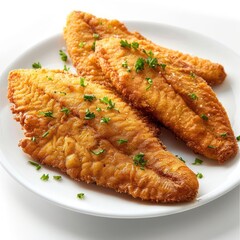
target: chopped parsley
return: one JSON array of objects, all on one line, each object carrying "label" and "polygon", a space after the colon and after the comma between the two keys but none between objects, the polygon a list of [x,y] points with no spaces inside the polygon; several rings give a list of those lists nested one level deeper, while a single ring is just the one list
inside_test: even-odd
[{"label": "chopped parsley", "polygon": [[82,48],[86,45],[86,42],[83,42],[83,41],[79,43],[79,47]]},{"label": "chopped parsley", "polygon": [[61,58],[62,61],[66,62],[68,58],[66,54],[63,50],[59,50],[59,54]]},{"label": "chopped parsley", "polygon": [[143,58],[138,58],[135,64],[135,70],[138,74],[138,72],[144,70],[144,64],[145,62]]},{"label": "chopped parsley", "polygon": [[99,39],[99,34],[95,33],[93,33],[93,38],[95,39]]},{"label": "chopped parsley", "polygon": [[47,76],[45,77],[50,81],[54,80],[50,77],[48,76]]},{"label": "chopped parsley", "polygon": [[216,146],[210,145],[208,145],[208,148],[214,149],[215,147]]},{"label": "chopped parsley", "polygon": [[36,137],[34,135],[32,138],[31,136],[31,141],[34,142],[36,142]]},{"label": "chopped parsley", "polygon": [[143,50],[143,54],[144,52],[147,56],[152,58],[154,55],[152,51],[147,52],[144,48]]},{"label": "chopped parsley", "polygon": [[115,103],[113,103],[111,99],[110,99],[106,96],[102,97],[104,98],[99,99],[101,103],[103,103],[107,105],[108,105],[107,109],[114,109],[115,107]]},{"label": "chopped parsley", "polygon": [[29,163],[35,167],[36,167],[36,170],[40,170],[41,169],[41,165],[40,165],[37,163],[32,161],[28,161]]},{"label": "chopped parsley", "polygon": [[77,198],[82,200],[83,199],[85,198],[85,194],[83,193],[78,193],[77,196]]},{"label": "chopped parsley", "polygon": [[89,109],[87,109],[85,114],[85,118],[83,119],[88,120],[90,120],[95,118],[95,114],[94,113],[89,111]]},{"label": "chopped parsley", "polygon": [[126,60],[122,63],[122,67],[126,68],[127,70],[127,72],[131,72],[131,69],[128,65],[127,60]]},{"label": "chopped parsley", "polygon": [[100,112],[101,111],[103,110],[99,107],[96,107],[96,111]]},{"label": "chopped parsley", "polygon": [[148,82],[148,86],[147,86],[146,90],[149,90],[153,83],[152,79],[150,78],[146,78],[147,82]]},{"label": "chopped parsley", "polygon": [[37,62],[36,64],[36,62],[32,64],[32,67],[35,69],[39,69],[43,67],[41,65],[40,62]]},{"label": "chopped parsley", "polygon": [[96,43],[96,41],[94,41],[91,47],[92,50],[95,51]]},{"label": "chopped parsley", "polygon": [[44,138],[48,136],[49,135],[49,131],[46,131],[46,132],[42,134],[42,138]]},{"label": "chopped parsley", "polygon": [[190,75],[193,79],[194,78],[196,77],[195,72],[194,74],[191,70]]},{"label": "chopped parsley", "polygon": [[139,43],[137,42],[132,42],[132,45],[131,43],[132,48],[136,50],[139,46]]},{"label": "chopped parsley", "polygon": [[202,179],[203,178],[203,174],[201,173],[197,173],[196,176],[197,178]]},{"label": "chopped parsley", "polygon": [[225,132],[223,133],[221,133],[220,136],[223,137],[227,137],[227,133]]},{"label": "chopped parsley", "polygon": [[130,48],[131,48],[131,44],[130,43],[129,44],[127,40],[120,40],[120,43],[121,47],[127,48],[125,47]]},{"label": "chopped parsley", "polygon": [[237,139],[235,140],[240,141],[240,135],[235,138]]},{"label": "chopped parsley", "polygon": [[70,67],[67,67],[65,64],[64,67],[64,71],[69,71],[70,69]]},{"label": "chopped parsley", "polygon": [[162,63],[158,65],[163,69],[164,71],[167,65]]},{"label": "chopped parsley", "polygon": [[44,181],[48,181],[49,179],[49,174],[43,174],[40,179]]},{"label": "chopped parsley", "polygon": [[98,149],[100,150],[95,150],[93,151],[92,149],[91,153],[93,153],[95,155],[99,155],[105,152],[105,150],[103,149]]},{"label": "chopped parsley", "polygon": [[155,58],[148,56],[147,60],[146,58],[146,63],[148,64],[150,68],[155,68],[159,65],[158,62],[157,58]]},{"label": "chopped parsley", "polygon": [[90,101],[90,102],[94,100],[95,99],[97,98],[92,94],[84,94],[84,100],[86,101]]},{"label": "chopped parsley", "polygon": [[86,84],[85,83],[85,78],[84,77],[80,77],[80,86],[85,87],[88,85]]},{"label": "chopped parsley", "polygon": [[70,114],[70,110],[68,108],[64,107],[61,109],[61,112],[66,113],[64,114],[69,115]]},{"label": "chopped parsley", "polygon": [[62,176],[58,175],[57,176],[53,176],[54,179],[58,181],[62,180]]},{"label": "chopped parsley", "polygon": [[194,93],[188,94],[188,96],[193,100],[197,100],[198,98],[196,94]]},{"label": "chopped parsley", "polygon": [[111,119],[112,118],[106,117],[102,117],[100,121],[100,123],[108,123]]},{"label": "chopped parsley", "polygon": [[121,139],[117,140],[117,143],[120,144],[120,145],[128,142],[128,140],[124,139]]},{"label": "chopped parsley", "polygon": [[208,118],[205,114],[201,114],[200,116],[203,120],[207,121],[208,119]]},{"label": "chopped parsley", "polygon": [[43,111],[38,114],[45,116],[43,117],[48,117],[53,118],[53,112],[51,111],[44,111],[46,112]]},{"label": "chopped parsley", "polygon": [[177,155],[175,155],[178,159],[185,163],[186,161],[181,157]]},{"label": "chopped parsley", "polygon": [[195,158],[195,162],[191,164],[194,165],[201,165],[203,162],[204,161],[198,158]]},{"label": "chopped parsley", "polygon": [[145,160],[144,159],[144,153],[143,153],[139,152],[141,153],[135,155],[133,158],[134,165],[139,166],[140,166],[140,169],[143,170],[144,170],[144,168],[146,165],[147,161]]}]

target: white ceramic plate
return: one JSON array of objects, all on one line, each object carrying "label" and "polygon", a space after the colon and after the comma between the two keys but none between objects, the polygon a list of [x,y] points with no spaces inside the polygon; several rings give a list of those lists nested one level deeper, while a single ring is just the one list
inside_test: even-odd
[{"label": "white ceramic plate", "polygon": [[[38,171],[27,162],[31,159],[24,154],[18,146],[18,141],[22,138],[23,134],[19,123],[14,121],[7,98],[7,77],[8,73],[11,69],[22,68],[31,68],[33,62],[40,62],[44,68],[63,68],[63,63],[60,59],[59,54],[59,50],[64,48],[65,44],[62,35],[58,34],[33,47],[17,58],[15,62],[2,74],[0,84],[0,161],[4,168],[17,180],[26,187],[41,196],[63,207],[86,214],[108,217],[119,218],[143,218],[167,215],[184,211],[200,206],[226,193],[239,184],[240,180],[240,166],[239,155],[221,167],[215,162],[196,155],[181,142],[176,140],[170,132],[164,130],[161,139],[170,151],[182,157],[186,160],[186,164],[195,172],[200,172],[205,176],[199,180],[200,184],[199,194],[196,201],[190,203],[166,205],[144,202],[140,200],[136,200],[126,195],[116,193],[112,190],[82,183],[77,183],[65,176],[60,183],[52,179],[52,175],[58,175],[55,170],[44,167]],[[125,22],[130,30],[135,30],[140,32],[151,40],[164,46],[193,54],[223,64],[228,74],[226,81],[221,85],[214,89],[217,95],[227,111],[234,130],[236,135],[240,134],[240,113],[237,107],[240,100],[240,96],[239,92],[240,88],[240,75],[239,71],[240,61],[240,57],[230,50],[217,42],[206,37],[190,31],[156,23],[136,22]],[[192,165],[196,156],[204,160],[203,164],[199,166]],[[41,181],[40,178],[43,173],[50,175],[50,180],[46,182]],[[85,192],[85,200],[79,200],[76,196],[79,192]]]}]

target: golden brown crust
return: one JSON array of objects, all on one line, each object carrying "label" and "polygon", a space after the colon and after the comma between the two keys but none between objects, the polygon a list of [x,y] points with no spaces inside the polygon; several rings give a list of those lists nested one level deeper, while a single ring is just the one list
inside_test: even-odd
[{"label": "golden brown crust", "polygon": [[[149,50],[155,51],[155,56],[162,62],[166,64],[175,66],[181,71],[189,74],[193,73],[201,77],[206,80],[209,85],[216,85],[222,83],[226,77],[226,74],[222,65],[212,62],[208,60],[182,53],[178,51],[159,46],[147,39],[138,32],[129,32],[125,25],[117,20],[110,20],[96,17],[88,13],[75,11],[69,15],[66,29],[65,30],[65,37],[68,38],[68,34],[70,31],[75,29],[75,31],[82,26],[86,23],[86,28],[90,28],[83,35],[90,32],[99,34],[100,39],[111,37],[117,37],[127,39],[144,40],[148,42]],[[91,33],[86,42],[93,41]],[[81,33],[78,32],[80,37]],[[68,32],[68,28],[71,30]]]},{"label": "golden brown crust", "polygon": [[[167,127],[169,128],[190,147],[196,152],[201,154],[209,158],[217,160],[222,163],[230,159],[237,153],[238,147],[226,113],[215,94],[202,78],[198,77],[194,77],[178,72],[173,66],[167,66],[164,70],[158,67],[156,69],[150,68],[146,63],[143,71],[135,72],[135,64],[138,58],[146,59],[147,57],[142,51],[141,47],[145,47],[145,41],[139,41],[140,44],[137,50],[121,47],[119,38],[111,38],[98,41],[95,52],[98,58],[103,71],[109,75],[114,87],[132,102],[135,107],[146,110],[155,117]],[[148,84],[146,78],[151,78],[153,83],[151,87],[146,91]],[[127,62],[131,70],[130,72],[122,66],[122,62]]]},{"label": "golden brown crust", "polygon": [[[135,112],[129,106],[113,93],[102,86],[87,81],[87,87],[79,86],[79,77],[62,71],[42,70],[16,70],[9,73],[9,100],[13,105],[12,110],[25,131],[25,138],[19,143],[25,152],[41,163],[58,168],[67,173],[73,179],[92,183],[113,189],[119,192],[127,193],[137,198],[159,202],[175,202],[190,201],[195,198],[198,190],[198,182],[195,175],[185,164],[163,148],[162,145],[149,128]],[[144,171],[133,163],[133,157],[140,152],[144,153],[144,158],[147,162]],[[115,104],[115,108],[109,109],[107,105],[98,100],[107,96]],[[86,108],[95,113],[95,119],[85,120]],[[94,94],[94,101],[84,101],[84,94]],[[101,117],[111,117],[110,123],[100,123]],[[128,139],[127,144],[118,145],[117,139]],[[52,117],[46,117],[40,113],[48,111],[52,111]],[[91,151],[105,149],[101,155],[95,155]],[[71,111],[67,114],[61,111],[64,107]],[[97,112],[95,107],[100,107],[103,111]],[[35,136],[34,142],[30,139]]]}]

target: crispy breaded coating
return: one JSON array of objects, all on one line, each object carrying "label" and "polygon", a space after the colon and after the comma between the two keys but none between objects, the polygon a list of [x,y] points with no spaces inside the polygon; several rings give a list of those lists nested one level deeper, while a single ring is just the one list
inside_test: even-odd
[{"label": "crispy breaded coating", "polygon": [[[69,15],[67,23],[65,30],[65,37],[67,44],[75,45],[74,49],[81,41],[92,44],[95,40],[107,38],[112,37],[117,37],[125,39],[131,39],[131,41],[138,40],[144,40],[148,42],[149,50],[155,51],[155,55],[159,60],[161,62],[168,65],[172,65],[178,68],[178,70],[190,74],[194,73],[194,74],[199,76],[206,80],[209,85],[214,85],[219,84],[223,82],[226,76],[223,66],[219,64],[211,62],[211,61],[179,52],[174,50],[159,46],[147,39],[138,32],[129,32],[125,25],[117,20],[110,20],[96,17],[88,13],[74,11]],[[80,60],[72,52],[72,48],[68,47],[69,52],[73,60],[74,65],[76,63],[81,68]],[[96,39],[93,39],[93,34],[97,34],[100,36]],[[75,30],[75,39],[68,35],[72,35]],[[81,30],[81,27],[86,30],[82,32],[77,30]],[[77,41],[71,43],[67,43],[70,41]],[[83,24],[85,21],[86,25]]]},{"label": "crispy breaded coating", "polygon": [[102,69],[111,81],[114,87],[136,107],[148,112],[170,129],[190,147],[197,153],[199,153],[209,158],[214,159],[222,163],[236,155],[238,148],[228,117],[223,107],[212,90],[202,78],[179,73],[174,67],[157,63],[154,52],[148,55],[141,49],[145,47],[144,41],[140,41],[138,48],[128,47],[123,47],[118,38],[110,38],[101,40],[97,42],[95,52],[99,60]]},{"label": "crispy breaded coating", "polygon": [[137,198],[159,202],[181,202],[194,200],[198,190],[198,182],[194,173],[181,161],[172,154],[165,150],[165,148],[154,134],[155,129],[133,110],[115,94],[107,88],[66,72],[50,70],[40,69],[36,70],[16,70],[9,73],[9,100],[13,104],[12,111],[17,119],[21,124],[25,132],[25,137],[20,141],[20,145],[26,153],[41,163],[57,168],[65,172],[73,179],[111,188],[118,192],[127,193]]}]

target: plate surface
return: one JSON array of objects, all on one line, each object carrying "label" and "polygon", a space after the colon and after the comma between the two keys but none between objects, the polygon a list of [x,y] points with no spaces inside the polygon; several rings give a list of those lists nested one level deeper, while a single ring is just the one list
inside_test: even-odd
[{"label": "plate surface", "polygon": [[[65,44],[61,33],[48,39],[36,45],[17,58],[1,76],[0,83],[0,161],[4,168],[19,182],[32,191],[49,200],[54,203],[66,208],[83,213],[92,215],[116,218],[143,218],[167,215],[184,211],[195,208],[215,199],[226,193],[239,184],[240,180],[240,167],[239,154],[233,159],[221,167],[215,162],[195,154],[180,141],[176,139],[170,132],[163,130],[161,139],[166,146],[168,150],[180,156],[186,160],[186,164],[195,172],[201,172],[204,177],[199,180],[200,186],[199,193],[196,201],[190,203],[165,205],[145,202],[131,198],[130,196],[116,193],[112,190],[82,183],[75,182],[64,175],[61,182],[55,181],[52,177],[60,174],[54,170],[43,166],[38,172],[27,162],[31,159],[21,151],[18,145],[18,141],[24,136],[19,123],[14,121],[10,109],[10,105],[7,99],[7,78],[9,70],[20,68],[31,68],[33,62],[40,62],[44,68],[63,69],[64,65],[59,56],[59,50],[65,48]],[[237,107],[240,100],[240,96],[239,92],[240,86],[240,75],[239,71],[240,61],[240,57],[226,47],[211,39],[191,31],[157,23],[138,22],[128,21],[126,23],[130,30],[138,31],[155,42],[166,47],[190,53],[223,64],[228,75],[226,80],[222,85],[213,88],[227,112],[236,136],[240,134],[240,113]],[[202,165],[198,166],[192,165],[196,157],[200,158],[204,161]],[[49,174],[50,178],[48,182],[41,181],[40,178],[44,173]],[[85,192],[85,199],[81,200],[77,199],[76,195],[81,192]],[[70,71],[75,71],[71,66]]]}]

